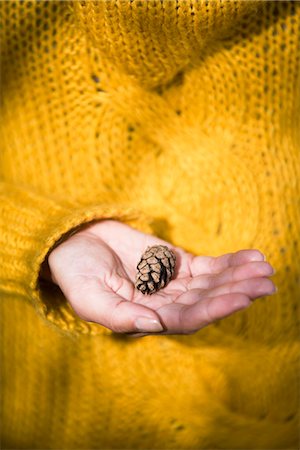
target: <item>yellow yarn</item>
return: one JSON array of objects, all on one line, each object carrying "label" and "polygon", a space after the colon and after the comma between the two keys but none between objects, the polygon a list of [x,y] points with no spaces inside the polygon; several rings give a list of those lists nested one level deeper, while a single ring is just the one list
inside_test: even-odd
[{"label": "yellow yarn", "polygon": [[[112,1],[5,1],[0,3],[1,76],[0,231],[0,284],[2,331],[2,449],[299,449],[298,420],[300,271],[299,267],[300,91],[300,2],[284,1],[116,0]],[[279,291],[275,296],[259,298],[251,307],[188,336],[153,336],[138,340],[116,335],[104,327],[78,319],[58,287],[39,280],[40,266],[50,250],[64,236],[84,223],[110,217],[163,238],[194,253],[215,256],[245,248],[259,248],[277,270],[274,279]]]}]

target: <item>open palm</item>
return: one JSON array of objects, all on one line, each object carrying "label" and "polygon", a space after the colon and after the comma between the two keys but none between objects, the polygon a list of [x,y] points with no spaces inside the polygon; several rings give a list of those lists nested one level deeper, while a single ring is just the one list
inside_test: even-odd
[{"label": "open palm", "polygon": [[[118,333],[127,333],[133,336],[143,336],[157,332],[161,334],[190,334],[251,304],[251,300],[275,292],[275,286],[268,277],[274,273],[271,265],[265,261],[262,253],[257,250],[242,250],[217,257],[205,256],[195,256],[158,238],[141,232],[123,223],[112,220],[105,220],[91,224],[75,234],[59,245],[50,253],[48,260],[52,281],[58,284],[77,315],[84,320],[98,323]],[[145,295],[135,288],[136,267],[142,254],[149,245],[166,245],[174,251],[177,260],[174,278],[165,288],[152,295]],[[148,325],[142,321],[136,322],[137,318],[149,318]]]}]

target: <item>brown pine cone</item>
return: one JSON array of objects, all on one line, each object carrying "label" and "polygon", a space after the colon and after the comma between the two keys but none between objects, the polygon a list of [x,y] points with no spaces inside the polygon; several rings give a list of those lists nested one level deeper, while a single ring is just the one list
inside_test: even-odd
[{"label": "brown pine cone", "polygon": [[144,252],[138,265],[137,266],[138,271],[136,277],[135,287],[143,293],[151,295],[167,285],[173,276],[175,269],[176,257],[173,251],[166,246],[160,245],[156,245],[151,247],[147,247],[146,251]]}]

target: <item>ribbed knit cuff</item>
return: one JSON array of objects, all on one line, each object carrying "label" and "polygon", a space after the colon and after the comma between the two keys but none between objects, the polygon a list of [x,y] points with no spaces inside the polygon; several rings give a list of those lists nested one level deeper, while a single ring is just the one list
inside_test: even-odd
[{"label": "ribbed knit cuff", "polygon": [[78,227],[94,220],[109,219],[118,220],[144,232],[151,233],[150,220],[142,213],[128,206],[117,204],[113,205],[104,203],[84,205],[77,204],[53,197],[41,195],[34,191],[17,187],[11,184],[0,183],[0,289],[9,302],[9,296],[19,297],[30,302],[35,308],[37,312],[47,323],[64,332],[94,334],[111,334],[110,330],[100,325],[86,322],[78,317],[64,297],[58,286],[39,278],[41,267],[47,255],[57,244],[62,239]]}]

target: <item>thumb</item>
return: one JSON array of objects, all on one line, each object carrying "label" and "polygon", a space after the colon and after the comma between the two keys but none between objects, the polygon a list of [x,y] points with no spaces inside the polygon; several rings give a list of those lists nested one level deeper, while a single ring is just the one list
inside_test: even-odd
[{"label": "thumb", "polygon": [[104,285],[98,277],[85,277],[78,283],[73,284],[78,286],[66,296],[68,300],[75,312],[81,319],[92,322],[98,323],[108,328],[117,333],[140,332],[160,332],[164,329],[157,314],[151,309],[143,305],[131,302],[120,295],[114,292],[106,285]]}]

